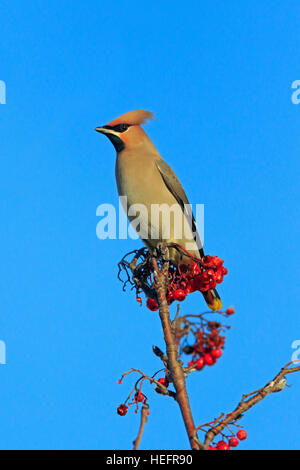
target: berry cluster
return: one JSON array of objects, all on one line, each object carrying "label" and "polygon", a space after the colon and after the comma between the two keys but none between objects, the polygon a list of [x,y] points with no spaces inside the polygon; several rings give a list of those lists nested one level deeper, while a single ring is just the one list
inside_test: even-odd
[{"label": "berry cluster", "polygon": [[[197,261],[192,261],[192,265],[179,267],[172,265],[169,269],[169,281],[167,289],[167,301],[169,305],[176,301],[182,302],[186,298],[188,294],[198,291],[205,292],[216,287],[216,285],[222,282],[224,275],[226,275],[228,271],[223,265],[223,260],[216,256],[213,257],[208,255]],[[149,297],[147,301],[147,307],[152,311],[158,310],[158,304],[156,300]],[[141,303],[141,298],[137,296],[137,301]]]},{"label": "berry cluster", "polygon": [[128,403],[128,405],[127,407],[126,403],[129,398],[129,396],[126,402],[118,406],[117,411],[117,412],[120,416],[124,416],[126,415],[128,411],[128,407],[133,405],[139,406],[137,405],[140,403],[144,403],[144,405],[147,401],[147,399],[144,394],[140,391],[139,391],[135,393],[135,394],[132,402]]},{"label": "berry cluster", "polygon": [[247,436],[247,432],[243,429],[241,429],[237,432],[236,437],[234,435],[230,437],[227,438],[227,442],[223,439],[219,441],[216,445],[214,444],[210,445],[208,449],[209,450],[231,450],[231,448],[234,448],[238,446],[240,441],[246,440]]},{"label": "berry cluster", "polygon": [[[200,322],[197,323],[189,321],[188,317],[184,317],[183,330],[184,334],[192,333],[195,342],[192,345],[188,344],[184,344],[181,348],[181,352],[187,354],[192,354],[192,358],[188,363],[188,369],[201,371],[206,366],[213,366],[222,355],[225,342],[225,337],[222,333],[224,329],[229,327],[215,321],[207,321],[200,315]],[[234,313],[232,306],[230,309],[226,310],[225,314],[230,315]]]}]

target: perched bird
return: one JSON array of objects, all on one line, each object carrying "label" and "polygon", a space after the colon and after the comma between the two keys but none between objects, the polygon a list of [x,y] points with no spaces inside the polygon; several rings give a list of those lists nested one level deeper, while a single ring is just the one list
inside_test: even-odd
[{"label": "perched bird", "polygon": [[[191,211],[187,197],[181,184],[173,170],[162,158],[154,145],[141,126],[148,119],[153,119],[152,113],[142,110],[137,110],[126,113],[107,124],[94,130],[107,136],[116,149],[117,155],[115,172],[119,196],[126,196],[126,205],[125,210],[132,225],[137,217],[137,211],[131,208],[138,208],[140,212],[138,219],[139,224],[134,226],[142,240],[150,250],[158,246],[163,242],[168,243],[172,242],[182,246],[195,257],[202,258],[204,253],[194,218]],[[207,305],[214,311],[219,310],[223,305],[216,290],[213,289],[203,293]],[[191,260],[172,247],[169,251],[169,258],[176,264],[189,264]],[[166,216],[170,217],[168,222]]]}]

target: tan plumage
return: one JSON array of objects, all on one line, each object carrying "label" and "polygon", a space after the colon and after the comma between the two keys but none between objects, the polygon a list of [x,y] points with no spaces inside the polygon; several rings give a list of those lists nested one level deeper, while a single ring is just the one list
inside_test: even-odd
[{"label": "tan plumage", "polygon": [[140,110],[136,110],[138,111],[134,111],[128,112],[120,116],[109,123],[107,125],[114,126],[118,124],[124,123],[132,125],[140,125],[144,123],[149,119],[150,120],[154,119],[154,117],[152,113],[148,111]]},{"label": "tan plumage", "polygon": [[[136,204],[143,204],[147,210],[148,217],[141,215],[139,219],[141,229],[139,235],[150,249],[162,242],[174,242],[184,247],[194,256],[203,258],[204,254],[193,215],[188,219],[184,211],[184,205],[190,204],[182,186],[173,170],[162,158],[152,142],[140,126],[147,119],[153,119],[152,113],[142,110],[129,112],[112,121],[107,125],[95,129],[104,134],[111,140],[117,151],[116,170],[116,178],[119,195],[127,197],[127,216],[132,223],[136,218],[137,213],[130,213],[130,207]],[[151,212],[155,204],[160,205],[165,204],[167,208],[173,207],[177,214],[171,219],[170,232],[166,237],[165,217],[155,218]],[[204,296],[211,310],[221,309],[222,304],[216,291],[208,291]],[[190,259],[179,254],[177,250],[172,249],[169,254],[175,263],[185,264],[189,263]],[[177,231],[179,224],[183,227],[185,222],[185,232],[178,236]],[[154,233],[157,238],[152,238]]]}]

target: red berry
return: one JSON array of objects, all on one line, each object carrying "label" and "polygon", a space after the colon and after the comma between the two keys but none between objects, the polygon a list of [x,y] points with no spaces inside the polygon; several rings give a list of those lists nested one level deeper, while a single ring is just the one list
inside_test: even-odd
[{"label": "red berry", "polygon": [[221,450],[223,451],[230,450],[230,446],[224,442],[224,444],[223,441],[219,441],[222,442],[222,445],[221,443],[219,447],[217,444],[217,450]]},{"label": "red berry", "polygon": [[187,284],[185,290],[186,294],[192,293],[195,292],[196,288],[194,279],[191,279]]},{"label": "red berry", "polygon": [[189,369],[191,367],[196,367],[196,363],[192,360],[190,361],[189,361],[188,365]]},{"label": "red berry", "polygon": [[134,396],[135,401],[139,401],[141,402],[145,400],[145,395],[141,392],[136,392],[136,394]]},{"label": "red berry", "polygon": [[193,277],[196,276],[201,273],[201,269],[197,263],[195,262],[193,262],[192,275]]},{"label": "red berry", "polygon": [[151,299],[153,298],[148,298],[147,302],[147,306],[151,311],[155,311],[158,310],[158,305],[156,301],[157,300]]},{"label": "red berry", "polygon": [[226,450],[225,447],[227,447],[227,443],[223,440],[222,440],[218,442],[216,447],[218,451],[219,450]]},{"label": "red berry", "polygon": [[223,265],[224,261],[220,258],[216,256],[215,255],[212,259],[212,265],[218,268],[219,268]]},{"label": "red berry", "polygon": [[146,398],[145,397],[142,392],[137,392],[134,397],[135,401],[138,402],[144,402],[142,401]]},{"label": "red berry", "polygon": [[141,304],[142,302],[142,298],[138,296],[137,295],[136,300],[137,302]]},{"label": "red berry", "polygon": [[240,440],[245,440],[247,437],[247,432],[244,430],[239,430],[237,433],[237,438]]},{"label": "red berry", "polygon": [[202,370],[205,364],[203,357],[200,357],[196,362],[196,369],[198,370]]},{"label": "red berry", "polygon": [[232,447],[237,447],[239,443],[239,440],[237,438],[233,437],[229,439],[229,446]]},{"label": "red berry", "polygon": [[234,309],[235,308],[231,307],[227,309],[226,312],[227,315],[231,315],[235,313]]},{"label": "red berry", "polygon": [[213,446],[209,446],[208,449],[209,450],[217,450],[217,448]]},{"label": "red berry", "polygon": [[212,289],[216,287],[215,276],[215,272],[211,269],[209,269],[199,274],[195,279],[195,283],[196,289],[201,291],[204,292],[210,289]]},{"label": "red berry", "polygon": [[215,363],[215,359],[213,357],[210,353],[208,353],[204,355],[204,363],[209,366],[211,366]]},{"label": "red berry", "polygon": [[170,386],[169,385],[169,383],[168,379],[167,379],[163,377],[159,379],[158,382],[165,386],[166,387]]},{"label": "red berry", "polygon": [[224,274],[223,271],[222,267],[221,269],[218,270],[215,274],[215,279],[217,283],[222,283]]},{"label": "red berry", "polygon": [[121,404],[117,409],[117,413],[121,416],[125,416],[127,414],[128,408],[125,404]]},{"label": "red berry", "polygon": [[175,290],[174,295],[175,300],[180,301],[180,302],[184,300],[186,298],[186,294],[183,289],[178,288],[178,289]]},{"label": "red berry", "polygon": [[174,298],[173,290],[172,292],[171,290],[167,292],[166,299],[169,306],[175,299]]},{"label": "red berry", "polygon": [[223,353],[221,349],[217,348],[218,349],[213,349],[211,353],[211,354],[213,357],[213,358],[217,359],[221,357]]}]

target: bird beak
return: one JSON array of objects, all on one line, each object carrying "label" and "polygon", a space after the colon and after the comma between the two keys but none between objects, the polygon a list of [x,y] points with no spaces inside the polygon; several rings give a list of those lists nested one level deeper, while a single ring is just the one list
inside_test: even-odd
[{"label": "bird beak", "polygon": [[96,127],[95,130],[96,131],[100,133],[104,134],[108,132],[108,130],[103,127]]}]

